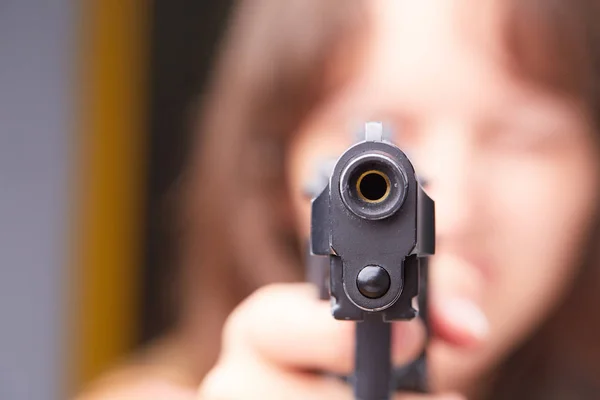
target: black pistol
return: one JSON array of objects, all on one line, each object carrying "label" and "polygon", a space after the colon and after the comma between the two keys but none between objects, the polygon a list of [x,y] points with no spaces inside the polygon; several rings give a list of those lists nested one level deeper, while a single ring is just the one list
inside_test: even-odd
[{"label": "black pistol", "polygon": [[[411,162],[401,150],[385,138],[391,137],[389,127],[379,122],[367,122],[364,128],[364,139],[347,149],[335,163],[328,184],[312,202],[309,266],[323,292],[328,288],[334,319],[357,321],[355,371],[348,379],[352,382],[356,400],[388,400],[394,390],[427,391],[426,351],[410,364],[398,369],[393,368],[391,362],[391,322],[422,318],[429,336],[429,325],[427,319],[427,257],[434,254],[435,240],[434,203],[422,188]],[[413,306],[415,297],[418,305],[417,310]],[[327,275],[329,282],[323,280]]]}]

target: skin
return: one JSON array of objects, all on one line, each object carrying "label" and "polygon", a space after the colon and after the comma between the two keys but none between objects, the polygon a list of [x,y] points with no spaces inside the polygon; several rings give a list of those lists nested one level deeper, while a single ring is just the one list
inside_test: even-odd
[{"label": "skin", "polygon": [[443,1],[373,1],[374,29],[364,67],[349,88],[321,111],[299,138],[292,160],[292,181],[301,221],[308,221],[309,206],[301,196],[298,183],[310,180],[313,165],[320,159],[339,156],[349,142],[346,123],[358,116],[391,122],[396,128],[395,142],[407,153],[416,166],[416,170],[429,181],[427,190],[436,202],[436,223],[438,245],[432,267],[432,282],[434,322],[439,331],[444,329],[443,314],[453,307],[470,321],[473,333],[487,339],[477,349],[453,346],[441,340],[434,340],[430,353],[434,384],[441,390],[458,390],[466,393],[483,392],[474,383],[483,377],[534,329],[555,306],[571,283],[581,242],[587,232],[596,201],[597,163],[594,144],[585,115],[575,102],[560,98],[510,73],[501,40],[501,9],[492,2]]},{"label": "skin", "polygon": [[[575,260],[590,224],[597,199],[598,168],[593,140],[585,114],[577,103],[557,96],[510,73],[501,40],[501,10],[496,2],[375,0],[368,1],[372,26],[363,63],[351,83],[313,115],[298,134],[290,156],[290,182],[302,235],[308,235],[310,206],[301,191],[313,175],[315,163],[324,158],[337,158],[351,142],[350,127],[358,120],[385,120],[396,127],[395,142],[409,155],[419,173],[428,180],[427,190],[436,203],[437,250],[431,266],[431,314],[435,337],[429,350],[433,395],[398,394],[394,400],[479,398],[486,395],[485,380],[499,363],[535,329],[560,301],[576,275]],[[224,329],[221,357],[195,394],[166,384],[158,388],[160,378],[143,381],[139,393],[128,389],[90,398],[197,398],[202,400],[273,399],[352,399],[350,387],[310,371],[349,373],[352,369],[354,324],[332,320],[329,303],[316,301],[314,289],[302,284],[269,286],[252,295],[231,314]],[[415,356],[423,345],[423,329],[415,323],[395,323],[393,329],[393,360],[400,365]]]}]

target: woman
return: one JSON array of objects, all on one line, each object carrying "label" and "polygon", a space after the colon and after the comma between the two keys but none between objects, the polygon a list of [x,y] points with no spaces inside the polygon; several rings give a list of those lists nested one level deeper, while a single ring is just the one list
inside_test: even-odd
[{"label": "woman", "polygon": [[[315,294],[305,284],[281,284],[250,293],[268,283],[302,281],[303,267],[298,248],[307,234],[309,206],[301,191],[319,160],[337,156],[350,144],[349,127],[358,120],[391,120],[398,134],[393,140],[408,154],[428,183],[428,192],[436,202],[438,248],[431,267],[432,319],[435,336],[429,349],[433,395],[398,394],[401,399],[593,399],[600,388],[600,317],[594,307],[600,303],[600,283],[594,251],[597,231],[600,52],[600,4],[587,0],[437,1],[370,0],[364,1],[255,0],[239,2],[199,124],[203,135],[193,153],[186,180],[183,223],[180,325],[162,349],[174,368],[201,382],[198,399],[351,399],[350,387],[310,371],[346,373],[352,369],[352,324],[332,320],[328,305],[314,300]],[[418,324],[394,324],[394,360],[403,363],[419,352],[424,336]]]}]

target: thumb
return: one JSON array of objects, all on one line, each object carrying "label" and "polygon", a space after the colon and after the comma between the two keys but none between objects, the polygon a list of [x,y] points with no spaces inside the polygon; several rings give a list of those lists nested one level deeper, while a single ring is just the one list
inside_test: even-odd
[{"label": "thumb", "polygon": [[448,393],[446,394],[435,394],[420,395],[400,394],[395,396],[393,400],[468,400],[464,396],[454,393]]},{"label": "thumb", "polygon": [[472,347],[481,344],[487,337],[489,329],[488,320],[481,307],[482,291],[484,278],[479,270],[458,258],[447,254],[434,257],[433,272],[431,282],[430,300],[431,308],[430,312],[432,329],[437,337],[454,345],[465,347]]}]

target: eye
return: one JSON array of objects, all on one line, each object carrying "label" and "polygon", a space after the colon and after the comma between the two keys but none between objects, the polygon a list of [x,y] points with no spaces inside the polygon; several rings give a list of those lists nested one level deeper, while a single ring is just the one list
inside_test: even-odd
[{"label": "eye", "polygon": [[392,120],[394,128],[394,137],[392,138],[393,142],[397,144],[404,149],[417,147],[421,138],[418,126],[417,119],[406,114],[396,112]]},{"label": "eye", "polygon": [[534,113],[515,113],[510,116],[506,116],[500,119],[487,122],[482,130],[482,141],[490,150],[539,153],[553,149],[558,149],[563,142],[565,137],[565,131],[564,124],[557,120],[545,115],[537,115]]}]

